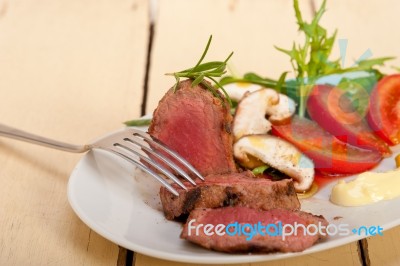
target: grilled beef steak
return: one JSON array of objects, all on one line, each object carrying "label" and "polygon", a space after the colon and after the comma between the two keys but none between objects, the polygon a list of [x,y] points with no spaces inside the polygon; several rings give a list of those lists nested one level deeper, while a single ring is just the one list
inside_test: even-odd
[{"label": "grilled beef steak", "polygon": [[232,117],[230,113],[229,105],[214,95],[202,85],[191,87],[191,79],[180,82],[176,91],[171,88],[161,100],[154,112],[152,121],[148,131],[153,136],[157,138],[162,142],[175,151],[188,161],[204,176],[211,174],[217,174],[237,172],[233,157],[233,151],[232,147],[233,141],[231,130]]},{"label": "grilled beef steak", "polygon": [[[306,227],[311,224],[316,225],[320,224],[326,227],[329,223],[321,216],[317,216],[300,211],[292,211],[284,209],[276,209],[265,211],[242,207],[237,206],[214,209],[196,209],[191,212],[186,224],[184,226],[180,237],[209,249],[231,253],[243,253],[247,252],[258,253],[283,252],[299,252],[308,248],[321,239],[326,237],[320,233],[314,234],[306,234],[301,226],[298,227],[297,234],[287,235],[283,238],[279,233],[279,221],[283,227],[287,224],[293,225],[296,223]],[[221,226],[214,227],[219,224],[228,225],[237,223],[236,226],[232,226],[225,228],[230,234],[226,233]],[[243,231],[243,224],[249,224],[253,226],[252,229],[248,227]],[[274,225],[264,229],[260,227],[259,221],[264,227],[270,224]],[[315,226],[311,227],[310,232],[315,232]],[[289,227],[280,231],[289,232]],[[321,230],[323,234],[326,234],[326,230]],[[212,231],[210,225],[214,226]],[[225,232],[222,236],[221,232]]]},{"label": "grilled beef steak", "polygon": [[215,175],[210,175],[206,177],[204,182],[198,180],[196,188],[187,182],[183,184],[188,188],[188,192],[174,184],[174,188],[179,192],[179,197],[175,196],[164,187],[160,188],[160,196],[164,212],[167,219],[184,218],[195,208],[216,208],[226,206],[244,206],[264,210],[279,208],[283,208],[293,210],[298,210],[300,206],[292,181],[288,179],[284,179],[279,181],[273,181],[263,178],[256,178],[250,171],[238,173]]},{"label": "grilled beef steak", "polygon": [[230,253],[241,252],[258,252],[262,253],[275,252],[297,252],[306,249],[324,237],[320,231],[316,234],[305,234],[300,226],[296,235],[288,235],[284,238],[280,235],[256,234],[250,236],[246,230],[241,234],[213,234],[209,234],[210,227],[217,226],[220,230],[222,226],[236,223],[236,226],[248,224],[261,226],[272,225],[292,225],[296,224],[304,226],[321,224],[327,226],[327,221],[321,216],[316,216],[300,211],[300,204],[295,191],[292,180],[286,179],[275,181],[264,178],[255,178],[251,171],[238,172],[233,157],[233,137],[231,131],[232,118],[229,107],[226,102],[215,96],[202,85],[191,87],[191,80],[180,82],[176,92],[172,87],[161,100],[153,115],[153,119],[148,131],[152,135],[178,153],[188,161],[205,177],[205,181],[196,180],[197,186],[193,186],[188,182],[183,182],[189,190],[185,190],[173,183],[180,196],[175,196],[164,187],[160,188],[160,197],[166,218],[170,220],[189,217],[184,225],[181,237],[206,248]]}]

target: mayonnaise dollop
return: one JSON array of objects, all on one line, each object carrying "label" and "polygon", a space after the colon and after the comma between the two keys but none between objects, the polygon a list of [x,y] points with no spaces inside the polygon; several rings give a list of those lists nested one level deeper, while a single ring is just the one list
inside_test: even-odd
[{"label": "mayonnaise dollop", "polygon": [[381,173],[367,172],[361,174],[354,180],[347,182],[341,180],[333,187],[330,199],[332,203],[343,206],[359,206],[374,203],[383,200],[388,200],[400,196],[400,168],[395,170]]}]

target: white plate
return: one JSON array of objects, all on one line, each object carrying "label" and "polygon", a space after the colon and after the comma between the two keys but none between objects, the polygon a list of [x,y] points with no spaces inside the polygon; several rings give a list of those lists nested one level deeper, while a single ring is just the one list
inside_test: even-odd
[{"label": "white plate", "polygon": [[[124,160],[102,151],[93,151],[86,154],[78,164],[71,175],[68,186],[68,196],[70,204],[82,221],[99,234],[125,248],[147,255],[167,260],[196,263],[220,264],[225,263],[246,263],[282,259],[308,254],[328,249],[349,243],[365,237],[365,235],[352,234],[345,236],[331,236],[327,240],[299,253],[280,253],[264,255],[233,255],[206,250],[179,238],[181,231],[181,224],[166,220],[163,215],[158,197],[159,184],[150,177],[136,169]],[[350,230],[362,226],[380,226],[385,230],[400,225],[400,218],[397,211],[400,207],[400,198],[361,207],[342,207],[334,205],[328,201],[333,182],[319,191],[314,197],[301,201],[302,210],[323,216],[332,224],[348,224]],[[395,169],[394,157],[383,160],[374,171],[383,171]],[[400,150],[400,146],[393,149],[396,155]]]},{"label": "white plate", "polygon": [[[78,164],[71,175],[68,186],[68,196],[70,204],[80,219],[99,234],[123,247],[151,256],[168,260],[197,263],[235,263],[265,261],[287,258],[320,251],[355,241],[363,237],[356,234],[332,237],[300,253],[294,253],[262,255],[231,255],[207,250],[180,239],[181,225],[176,222],[167,221],[164,217],[159,204],[158,191],[158,183],[132,166],[124,160],[102,151],[93,151],[86,154]],[[303,210],[322,215],[332,224],[347,223],[350,229],[362,226],[380,225],[385,230],[400,224],[400,217],[396,210],[400,210],[400,198],[361,207],[342,207],[331,204],[328,199],[333,182],[317,193],[313,198],[301,201]],[[381,171],[395,168],[394,158],[387,158],[374,170]],[[334,216],[343,218],[335,220]]]}]

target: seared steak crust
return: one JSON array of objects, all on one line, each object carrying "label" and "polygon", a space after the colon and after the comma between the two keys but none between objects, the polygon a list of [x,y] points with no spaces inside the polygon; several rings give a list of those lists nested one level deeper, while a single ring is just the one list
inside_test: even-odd
[{"label": "seared steak crust", "polygon": [[226,102],[215,96],[202,85],[191,87],[192,80],[187,80],[180,82],[176,92],[172,87],[160,101],[153,114],[153,118],[150,126],[148,132],[179,154],[188,161],[204,176],[211,174],[217,174],[237,172],[233,157],[233,137],[231,131],[232,117],[229,106]]},{"label": "seared steak crust", "polygon": [[288,224],[300,224],[306,227],[311,224],[316,225],[320,224],[326,227],[328,223],[323,216],[317,216],[301,211],[294,211],[283,209],[276,209],[265,211],[252,209],[245,207],[224,207],[226,208],[208,209],[196,209],[191,212],[186,224],[184,226],[180,237],[209,249],[231,253],[246,253],[250,252],[255,253],[288,252],[300,252],[310,247],[321,239],[325,239],[326,231],[321,229],[323,234],[319,233],[313,235],[304,233],[303,229],[299,227],[297,234],[288,235],[283,239],[281,235],[277,235],[273,236],[268,234],[262,235],[258,233],[250,238],[244,234],[228,235],[230,234],[221,235],[215,234],[207,236],[201,226],[196,234],[195,226],[210,224],[215,226],[221,224],[228,225],[236,222],[242,225],[247,224],[254,225],[260,222],[264,226],[271,224],[278,225],[279,221],[283,225]]},{"label": "seared steak crust", "polygon": [[245,206],[263,210],[267,210],[277,208],[283,208],[293,210],[298,210],[300,206],[292,181],[288,179],[277,181],[261,178],[256,178],[249,170],[245,172],[220,175],[210,175],[206,177],[204,182],[198,180],[195,188],[187,182],[185,184],[188,189],[188,192],[175,185],[174,186],[179,193],[179,197],[175,196],[165,188],[161,187],[160,192],[160,196],[164,212],[167,219],[184,218],[195,208],[215,208],[227,206]]}]

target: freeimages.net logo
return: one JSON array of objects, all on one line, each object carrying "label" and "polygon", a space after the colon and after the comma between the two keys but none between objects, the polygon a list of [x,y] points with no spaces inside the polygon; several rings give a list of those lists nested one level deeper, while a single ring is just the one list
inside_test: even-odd
[{"label": "freeimages.net logo", "polygon": [[226,235],[233,236],[245,236],[247,241],[252,240],[256,235],[265,236],[280,237],[283,241],[289,236],[312,236],[318,234],[324,236],[336,236],[334,235],[345,236],[350,235],[351,233],[359,235],[368,236],[383,235],[383,228],[380,226],[362,226],[350,229],[351,228],[349,224],[331,224],[325,225],[320,222],[317,224],[312,224],[306,225],[295,222],[292,224],[284,224],[281,222],[264,224],[260,221],[255,224],[234,222],[226,225],[224,224],[201,224],[203,223],[195,224],[197,219],[191,219],[188,224],[188,235],[198,235],[203,234],[207,236],[211,236],[215,235],[222,236]]}]

